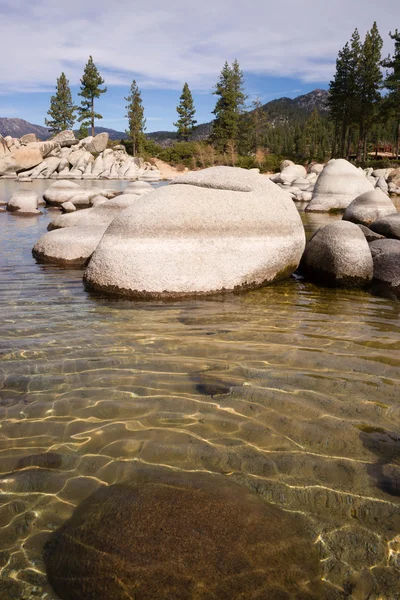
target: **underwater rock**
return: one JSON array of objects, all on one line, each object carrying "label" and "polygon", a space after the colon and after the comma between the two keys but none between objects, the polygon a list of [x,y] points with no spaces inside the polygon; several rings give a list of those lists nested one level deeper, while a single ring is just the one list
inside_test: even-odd
[{"label": "underwater rock", "polygon": [[222,476],[195,472],[176,472],[170,469],[151,468],[138,465],[135,480],[100,488],[80,505],[69,520],[53,535],[45,554],[48,576],[51,584],[63,600],[125,600],[130,597],[139,600],[208,600],[270,599],[307,600],[324,598],[317,551],[302,524],[301,516],[287,513],[267,503],[258,495]]}]

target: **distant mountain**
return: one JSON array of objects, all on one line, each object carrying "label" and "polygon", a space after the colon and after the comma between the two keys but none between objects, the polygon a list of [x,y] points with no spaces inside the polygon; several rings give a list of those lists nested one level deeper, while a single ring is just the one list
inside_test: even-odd
[{"label": "distant mountain", "polygon": [[[36,125],[22,119],[16,118],[0,118],[0,133],[3,137],[10,136],[17,138],[19,138],[28,133],[35,133],[40,140],[45,140],[52,136],[47,128],[39,125]],[[95,127],[95,134],[106,132],[109,134],[111,140],[118,140],[125,139],[129,136],[124,132],[102,127]]]},{"label": "distant mountain", "polygon": [[31,133],[35,133],[40,139],[44,140],[49,138],[50,134],[47,128],[39,125],[35,125],[28,122],[22,119],[16,118],[0,118],[0,133],[3,137],[10,136],[17,138],[19,138],[26,134]]},{"label": "distant mountain", "polygon": [[[102,127],[95,127],[95,135],[99,134],[104,132],[109,134],[109,139],[114,140],[128,139],[128,135],[124,132],[111,129]],[[90,133],[91,129],[89,127],[89,135]],[[77,131],[75,131],[76,135]]]},{"label": "distant mountain", "polygon": [[[285,97],[268,102],[261,107],[266,114],[268,122],[274,125],[280,125],[302,117],[306,119],[316,108],[321,115],[327,116],[328,110],[328,106],[327,101],[329,94],[328,90],[316,89],[311,92],[292,99]],[[147,137],[164,147],[171,145],[177,140],[177,132],[161,131],[147,134]],[[202,124],[198,125],[195,131],[190,138],[191,141],[201,141],[207,139],[212,132],[212,122]]]},{"label": "distant mountain", "polygon": [[[328,106],[327,102],[329,94],[328,90],[316,89],[309,93],[292,99],[285,97],[268,102],[262,106],[262,110],[266,113],[267,119],[272,125],[282,125],[294,120],[306,119],[313,110],[317,109],[320,114],[326,116],[328,112]],[[18,138],[28,133],[34,133],[42,140],[48,139],[51,135],[46,127],[32,124],[22,119],[16,118],[0,118],[0,134],[4,137],[8,135]],[[148,138],[165,147],[174,144],[177,139],[177,131],[159,131],[146,134]],[[207,139],[212,132],[212,122],[199,124],[191,137],[191,141],[201,141]],[[125,132],[102,127],[95,127],[95,134],[107,132],[112,140],[120,140],[128,137]]]}]

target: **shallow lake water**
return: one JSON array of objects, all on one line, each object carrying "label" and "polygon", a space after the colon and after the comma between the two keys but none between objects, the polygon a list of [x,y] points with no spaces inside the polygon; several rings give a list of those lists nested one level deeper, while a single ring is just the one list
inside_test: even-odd
[{"label": "shallow lake water", "polygon": [[[41,551],[50,534],[70,517],[75,507],[101,485],[127,481],[138,462],[177,469],[220,473],[259,493],[266,501],[306,519],[308,533],[319,552],[327,598],[400,599],[400,302],[374,296],[366,292],[324,289],[294,278],[251,293],[180,302],[144,303],[115,299],[85,291],[81,271],[38,264],[31,255],[32,246],[45,230],[53,212],[43,209],[44,215],[22,218],[8,213],[0,213],[0,543],[0,599],[57,598],[46,579]],[[0,183],[0,200],[7,200],[16,186],[43,191],[49,182],[19,185],[5,180]],[[325,215],[303,215],[307,234],[336,217]],[[125,187],[126,182],[94,182],[100,187]]]}]

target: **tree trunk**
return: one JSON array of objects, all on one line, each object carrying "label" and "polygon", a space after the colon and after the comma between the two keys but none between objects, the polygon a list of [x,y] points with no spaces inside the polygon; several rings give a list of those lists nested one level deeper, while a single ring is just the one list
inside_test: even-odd
[{"label": "tree trunk", "polygon": [[356,158],[357,162],[361,162],[363,146],[364,134],[363,127],[364,126],[360,125],[359,132],[358,144],[357,149],[357,154]]},{"label": "tree trunk", "polygon": [[367,130],[364,134],[363,147],[363,161],[365,162],[367,159]]},{"label": "tree trunk", "polygon": [[352,136],[353,132],[352,128],[349,128],[347,140],[346,157],[347,160],[349,160],[350,151]]},{"label": "tree trunk", "polygon": [[400,143],[400,117],[398,120],[397,128],[397,132],[396,149],[396,159],[400,158],[399,157]]},{"label": "tree trunk", "polygon": [[337,142],[338,130],[338,123],[336,119],[335,121],[335,126],[333,139],[332,143],[331,154],[331,158],[337,158],[336,155]]},{"label": "tree trunk", "polygon": [[91,115],[91,134],[94,138],[95,135],[94,126],[94,98],[92,98]]}]

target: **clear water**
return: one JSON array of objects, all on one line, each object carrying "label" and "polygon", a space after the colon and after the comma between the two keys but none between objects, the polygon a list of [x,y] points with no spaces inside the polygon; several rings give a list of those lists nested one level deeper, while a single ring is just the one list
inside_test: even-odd
[{"label": "clear water", "polygon": [[[294,279],[247,294],[172,303],[138,303],[87,293],[82,284],[82,271],[36,264],[30,249],[46,229],[51,213],[34,218],[0,213],[0,302],[1,312],[0,367],[0,599],[57,598],[47,583],[41,553],[50,533],[67,520],[76,506],[100,485],[128,480],[136,461],[188,470],[219,472],[251,488],[279,507],[307,517],[310,535],[319,549],[328,598],[400,599],[400,303],[363,292],[323,289]],[[304,215],[307,233],[334,218],[327,215]],[[16,183],[0,181],[0,199],[7,200]],[[43,190],[49,182],[39,181],[18,186]],[[106,186],[122,189],[127,183],[107,182]]]}]

